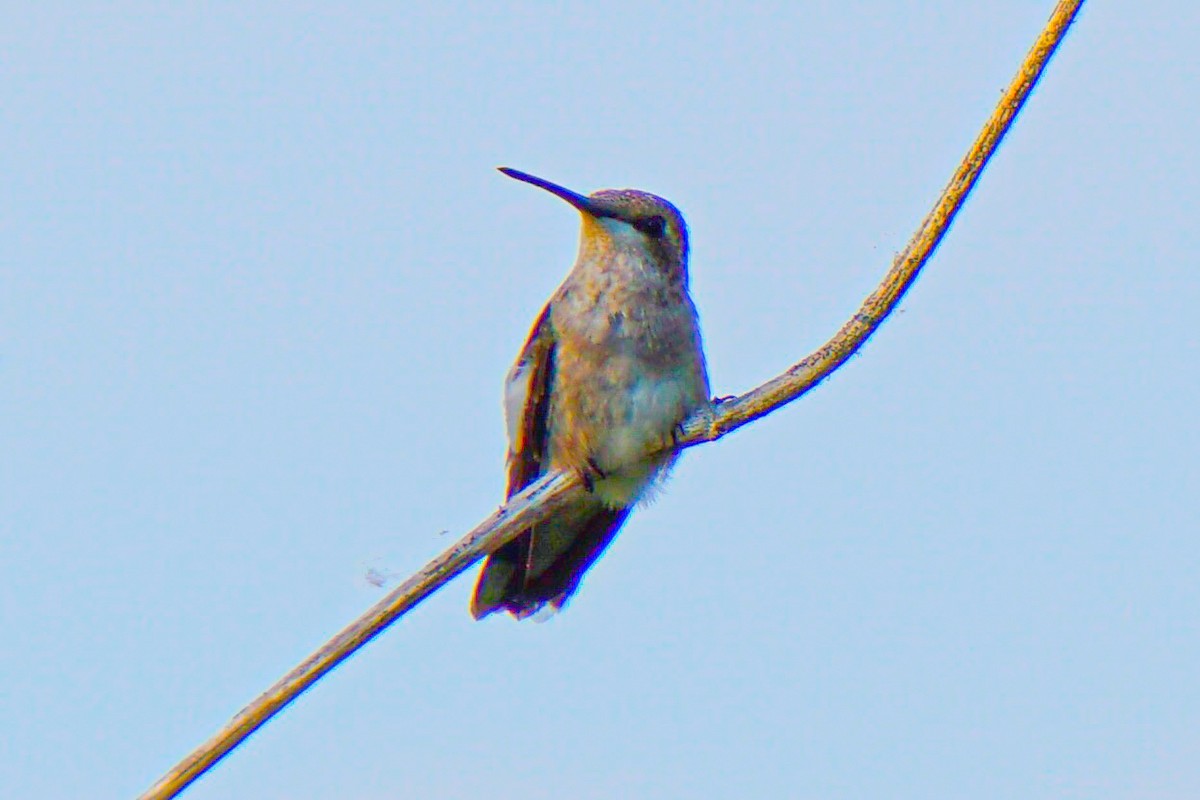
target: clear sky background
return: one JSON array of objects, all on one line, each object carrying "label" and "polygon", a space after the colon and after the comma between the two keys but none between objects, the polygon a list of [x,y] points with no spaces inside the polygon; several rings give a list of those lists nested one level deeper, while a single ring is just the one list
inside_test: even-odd
[{"label": "clear sky background", "polygon": [[[0,795],[40,799],[133,797],[382,593],[367,571],[405,577],[492,510],[503,495],[500,384],[532,321],[573,260],[579,222],[566,204],[493,171],[509,164],[581,190],[636,186],[672,199],[691,222],[694,284],[716,393],[744,392],[823,343],[871,290],[936,197],[1051,11],[1051,0],[738,4],[402,4],[8,4],[0,14],[0,746]],[[661,499],[636,513],[566,612],[543,624],[469,618],[470,574],[456,581],[319,684],[189,791],[196,800],[346,798],[1194,798],[1200,795],[1200,292],[1197,143],[1200,139],[1200,5],[1090,2],[969,204],[898,314],[862,353],[808,398],[718,443],[689,451]]]}]

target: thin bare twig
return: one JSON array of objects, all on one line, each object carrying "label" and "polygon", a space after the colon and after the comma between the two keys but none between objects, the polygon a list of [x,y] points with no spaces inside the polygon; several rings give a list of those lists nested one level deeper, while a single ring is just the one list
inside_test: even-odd
[{"label": "thin bare twig", "polygon": [[[1030,93],[1082,5],[1084,0],[1062,0],[938,201],[878,287],[830,341],[779,376],[749,392],[696,415],[685,424],[679,447],[688,447],[716,439],[800,397],[819,384],[859,349],[895,308],[948,229],[950,224]],[[177,795],[315,682],[433,592],[523,530],[558,511],[582,487],[574,474],[554,473],[532,484],[361,616],[235,716],[225,727],[186,757],[141,796],[141,800],[163,800]]]}]

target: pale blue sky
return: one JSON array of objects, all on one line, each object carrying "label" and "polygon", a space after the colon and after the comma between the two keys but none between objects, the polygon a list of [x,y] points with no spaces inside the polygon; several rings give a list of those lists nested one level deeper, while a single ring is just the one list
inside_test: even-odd
[{"label": "pale blue sky", "polygon": [[[351,10],[311,4],[8,4],[0,20],[0,576],[0,795],[32,798],[133,797],[383,592],[363,578],[369,568],[407,575],[494,508],[503,493],[500,383],[531,322],[573,259],[578,219],[565,204],[493,171],[506,163],[576,188],[639,187],[675,201],[692,225],[693,281],[716,393],[744,392],[822,343],[871,289],[927,210],[1051,11],[1052,1],[942,1],[738,5],[356,3]],[[1091,2],[924,277],[866,351],[807,399],[716,444],[689,451],[661,500],[636,514],[565,613],[543,625],[468,617],[469,576],[459,579],[325,680],[190,790],[188,798],[867,798],[1193,798],[1200,795],[1200,284],[1196,144],[1200,139],[1200,6]]]}]

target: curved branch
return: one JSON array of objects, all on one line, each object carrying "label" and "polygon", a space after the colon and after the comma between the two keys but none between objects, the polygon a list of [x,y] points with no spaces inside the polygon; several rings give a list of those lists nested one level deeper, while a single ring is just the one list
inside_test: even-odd
[{"label": "curved branch", "polygon": [[[830,341],[782,374],[747,393],[696,414],[685,425],[677,446],[688,447],[718,438],[793,401],[819,384],[860,348],[898,304],[947,231],[953,219],[1029,95],[1081,7],[1084,0],[1061,0],[983,129],[944,190],[937,203],[880,284]],[[488,553],[559,510],[582,486],[574,474],[553,473],[530,485],[456,543],[372,607],[234,717],[223,729],[196,749],[141,796],[140,800],[163,800],[177,795],[305,690],[416,605]]]}]

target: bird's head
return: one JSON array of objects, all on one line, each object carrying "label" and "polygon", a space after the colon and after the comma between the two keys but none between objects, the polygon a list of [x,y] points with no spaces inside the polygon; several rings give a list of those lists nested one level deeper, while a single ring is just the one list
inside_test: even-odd
[{"label": "bird's head", "polygon": [[582,214],[581,257],[594,257],[625,251],[686,283],[688,247],[687,227],[677,208],[665,199],[646,192],[628,189],[597,191],[589,195],[580,194],[548,181],[518,170],[503,167],[499,170],[506,175],[546,190],[573,205]]}]

